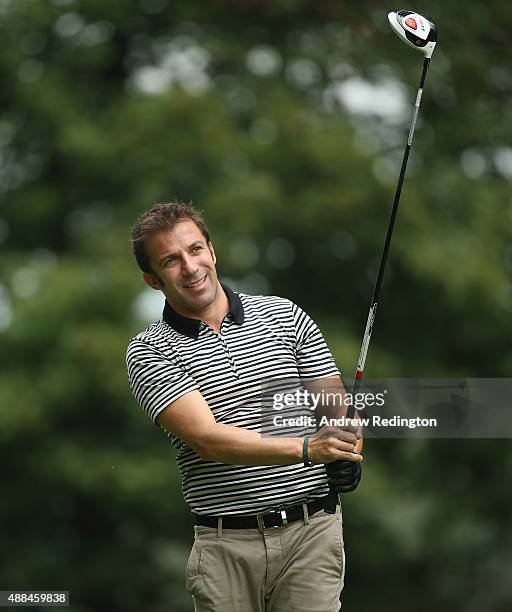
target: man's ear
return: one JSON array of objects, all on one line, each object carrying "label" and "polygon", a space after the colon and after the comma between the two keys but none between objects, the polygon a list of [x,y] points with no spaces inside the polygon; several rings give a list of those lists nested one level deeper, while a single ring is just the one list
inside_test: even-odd
[{"label": "man's ear", "polygon": [[208,248],[212,256],[212,258],[214,262],[215,265],[216,263],[216,257],[213,245],[211,242],[208,242]]},{"label": "man's ear", "polygon": [[157,290],[161,290],[163,286],[162,282],[158,278],[156,275],[144,272],[143,275],[143,279],[146,284],[153,289]]}]

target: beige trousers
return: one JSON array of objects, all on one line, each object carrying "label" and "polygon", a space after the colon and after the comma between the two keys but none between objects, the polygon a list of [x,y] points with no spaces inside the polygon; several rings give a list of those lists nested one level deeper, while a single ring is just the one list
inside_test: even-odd
[{"label": "beige trousers", "polygon": [[340,608],[339,597],[344,584],[345,562],[341,515],[338,508],[336,515],[326,514],[323,510],[285,526],[261,531],[257,529],[226,529],[195,526],[195,541],[187,564],[186,579],[187,591],[193,595],[196,612],[337,612]]}]

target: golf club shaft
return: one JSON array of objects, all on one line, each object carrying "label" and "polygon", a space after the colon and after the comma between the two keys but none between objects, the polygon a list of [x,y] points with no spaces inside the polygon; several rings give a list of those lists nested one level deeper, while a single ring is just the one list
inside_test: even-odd
[{"label": "golf club shaft", "polygon": [[[430,58],[425,58],[419,86],[417,94],[407,142],[404,152],[398,181],[396,189],[380,263],[373,294],[366,326],[356,371],[352,393],[356,392],[360,385],[360,382],[363,376],[364,367],[376,313],[377,306],[386,265],[391,241],[399,204],[408,161],[421,100],[428,67],[430,62]],[[352,404],[347,411],[347,418],[353,418],[356,410]]]},{"label": "golf club shaft", "polygon": [[[431,58],[425,58],[412,118],[407,142],[404,152],[398,181],[396,189],[380,263],[367,321],[362,343],[355,377],[351,393],[353,397],[358,390],[362,380],[365,362],[375,319],[377,306],[393,231],[409,156],[412,145],[413,137],[422,96],[427,71]],[[338,494],[331,491],[324,511],[330,514],[335,514]],[[348,408],[346,418],[351,420],[355,414],[354,402]]]}]

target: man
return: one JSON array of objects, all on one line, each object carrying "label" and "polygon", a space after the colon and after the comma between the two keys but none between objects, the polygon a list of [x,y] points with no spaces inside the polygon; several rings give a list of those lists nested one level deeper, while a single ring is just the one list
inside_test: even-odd
[{"label": "man", "polygon": [[[197,612],[330,612],[337,612],[345,567],[340,511],[327,515],[323,510],[330,483],[336,492],[353,490],[358,485],[361,441],[358,433],[328,427],[308,436],[262,436],[262,387],[276,381],[300,379],[306,389],[319,392],[328,382],[343,390],[336,365],[316,325],[298,306],[283,298],[239,294],[218,282],[214,247],[201,215],[190,206],[176,202],[156,205],[139,217],[132,233],[134,255],[148,285],[166,296],[163,318],[130,341],[127,353],[128,376],[134,395],[153,421],[167,432],[177,452],[185,499],[196,517],[195,540],[187,567],[187,590],[192,594]],[[324,464],[345,460],[328,478]]]}]

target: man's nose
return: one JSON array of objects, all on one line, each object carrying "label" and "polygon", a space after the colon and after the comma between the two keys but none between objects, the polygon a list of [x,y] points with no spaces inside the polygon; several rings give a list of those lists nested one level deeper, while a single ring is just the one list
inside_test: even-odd
[{"label": "man's nose", "polygon": [[193,276],[198,269],[197,261],[196,263],[193,258],[188,256],[184,256],[182,260],[182,274],[185,276]]}]

